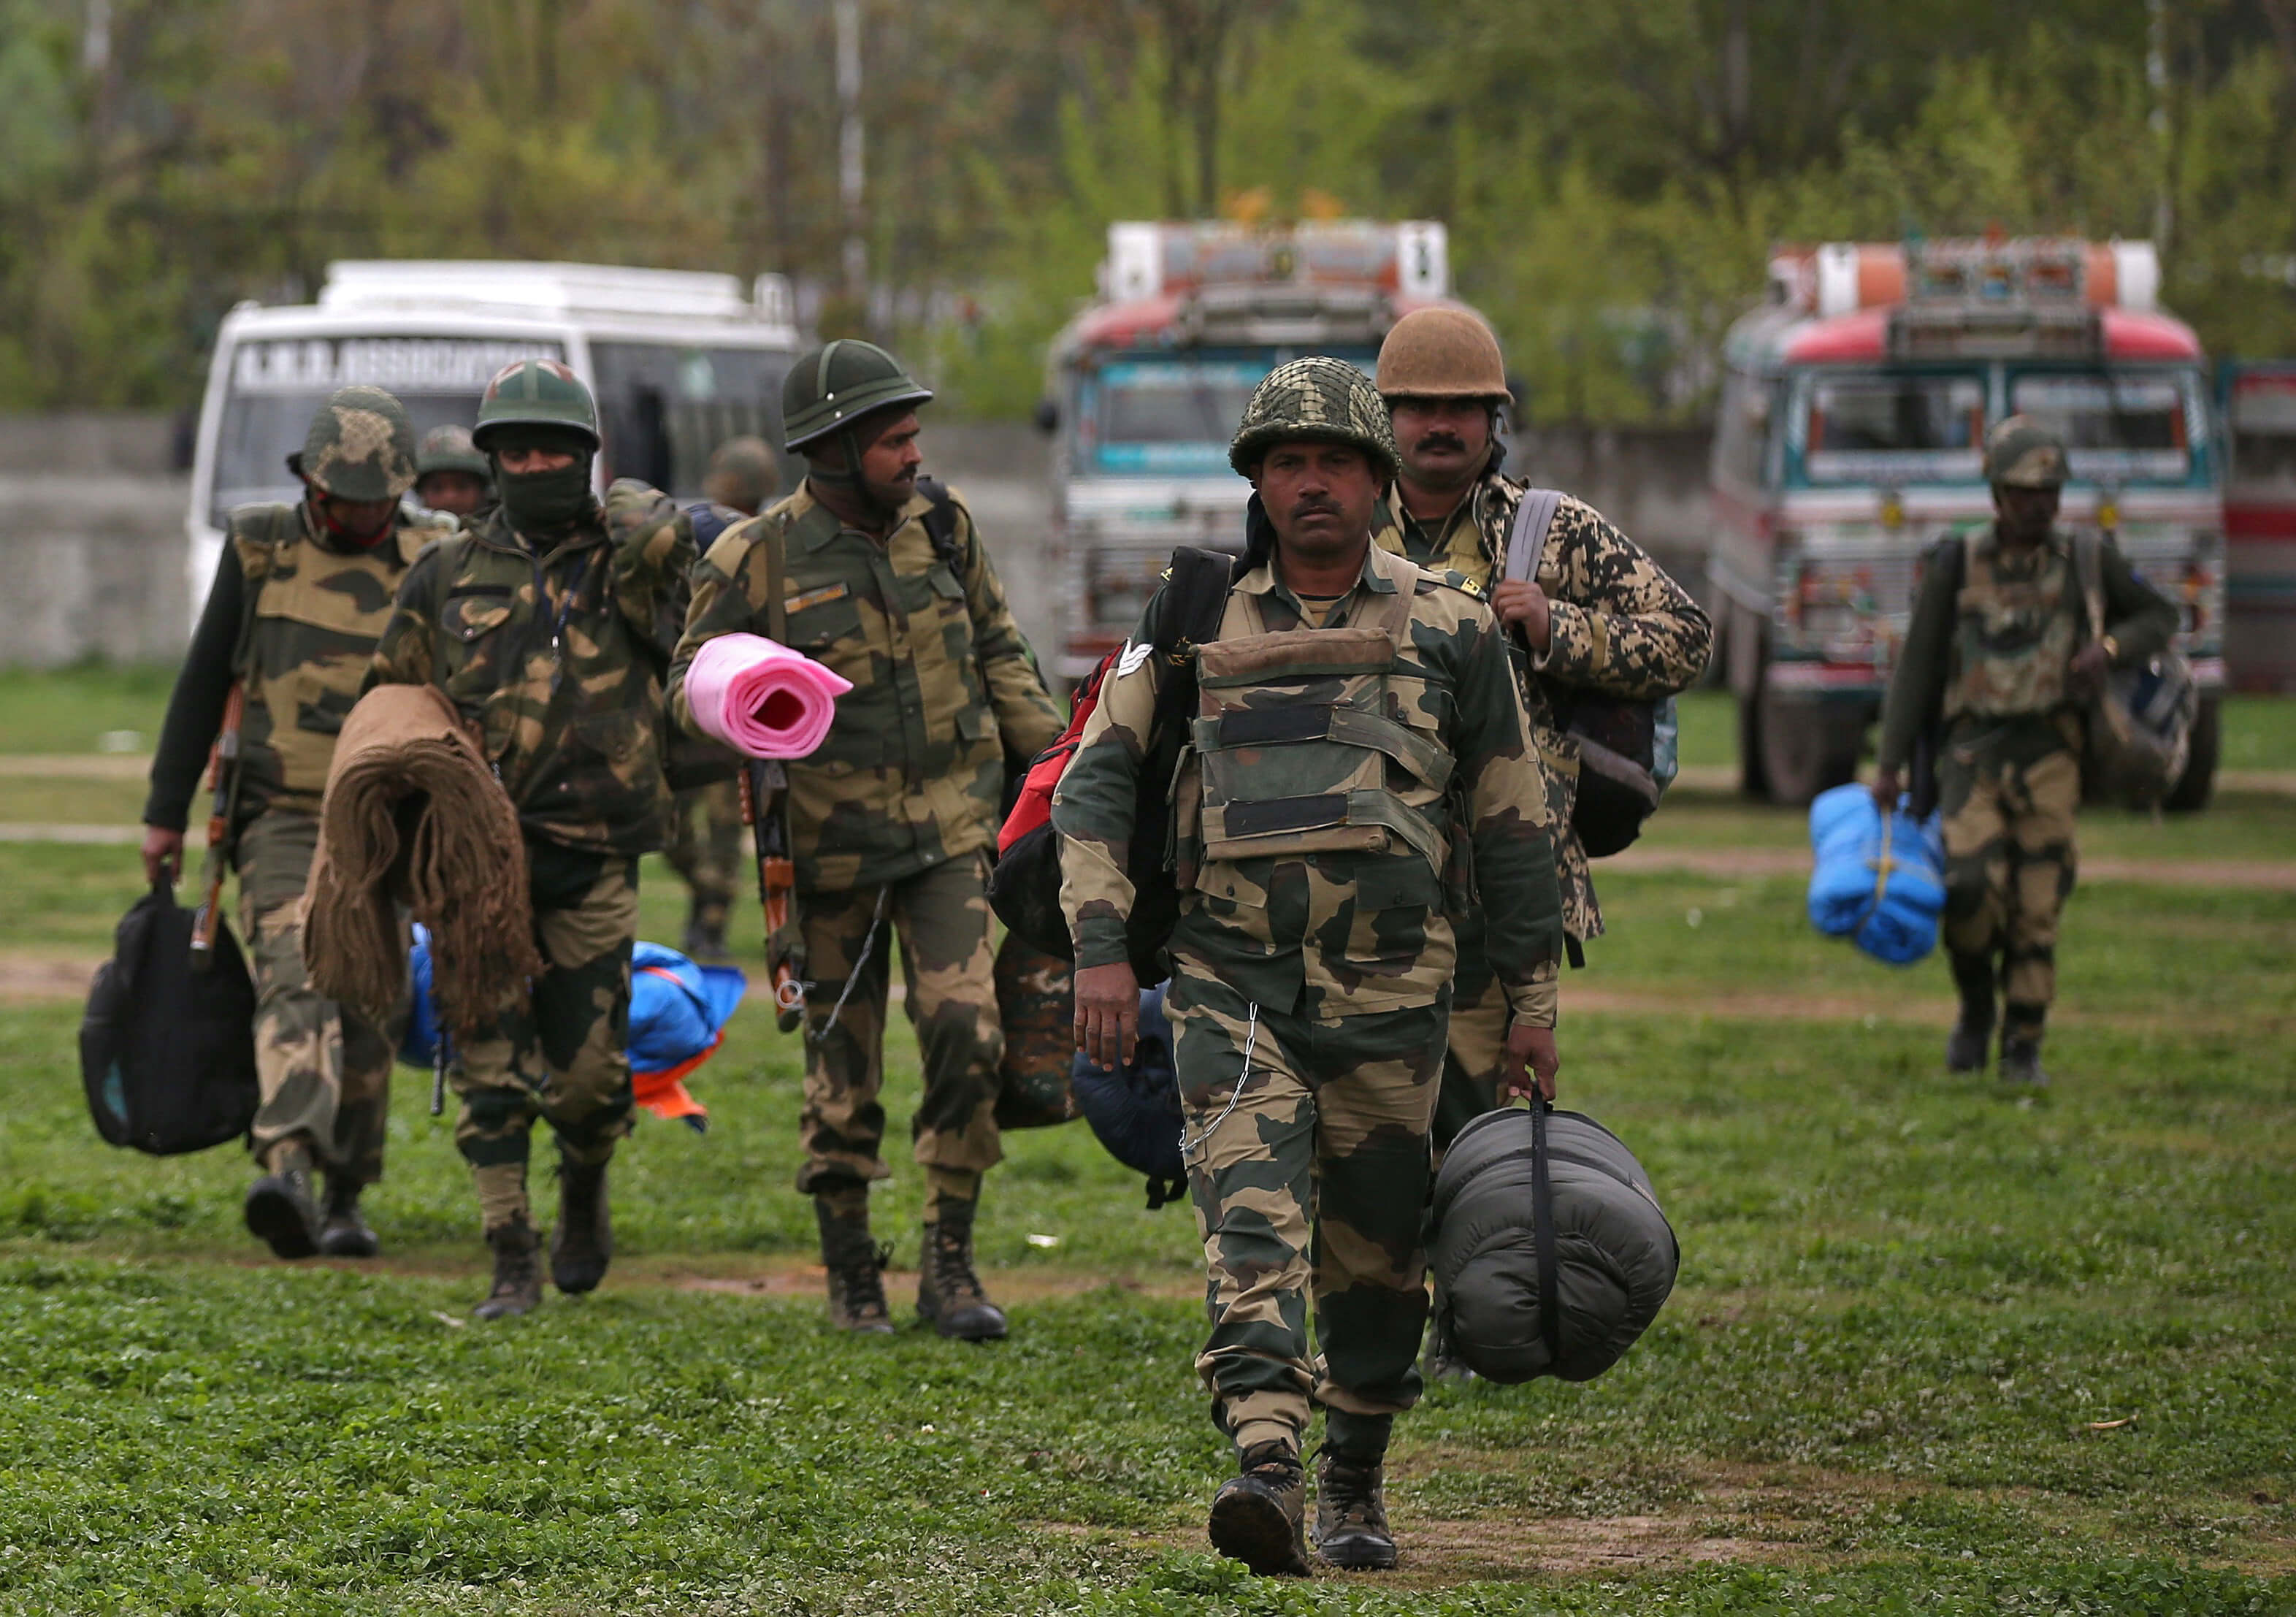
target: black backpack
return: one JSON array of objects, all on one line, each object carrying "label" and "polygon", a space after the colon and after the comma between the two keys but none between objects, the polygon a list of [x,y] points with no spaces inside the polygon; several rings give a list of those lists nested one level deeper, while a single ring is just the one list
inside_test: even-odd
[{"label": "black backpack", "polygon": [[196,912],[178,906],[170,889],[162,885],[133,905],[117,927],[114,956],[100,968],[91,987],[79,1036],[83,1084],[97,1130],[107,1143],[163,1156],[199,1151],[247,1135],[259,1104],[252,1025],[257,998],[242,954],[227,925],[218,923],[209,964],[194,969],[191,948]]}]

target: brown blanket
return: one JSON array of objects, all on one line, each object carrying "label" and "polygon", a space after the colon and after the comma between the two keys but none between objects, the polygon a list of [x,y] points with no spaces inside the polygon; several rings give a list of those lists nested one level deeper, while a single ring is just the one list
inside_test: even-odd
[{"label": "brown blanket", "polygon": [[324,792],[319,850],[306,894],[302,951],[316,989],[381,1019],[392,1014],[406,991],[408,961],[400,907],[432,932],[433,981],[446,1024],[467,1035],[484,1024],[503,1000],[544,968],[536,946],[523,842],[516,809],[443,694],[428,685],[388,685],[360,699],[343,724]]}]

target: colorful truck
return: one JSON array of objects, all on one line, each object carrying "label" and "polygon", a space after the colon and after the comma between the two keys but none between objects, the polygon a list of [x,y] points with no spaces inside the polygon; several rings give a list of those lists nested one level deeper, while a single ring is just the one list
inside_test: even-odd
[{"label": "colorful truck", "polygon": [[2043,238],[1784,248],[1772,256],[1769,300],[1730,330],[1712,458],[1713,531],[1708,573],[1720,646],[1716,659],[1738,702],[1742,782],[1750,793],[1796,804],[1853,776],[1909,618],[1919,557],[1935,538],[1991,516],[1980,453],[1988,426],[2012,413],[2037,416],[2066,438],[2071,478],[2063,493],[2062,521],[2108,529],[2146,579],[2181,605],[2184,650],[2204,690],[2190,765],[2170,806],[2199,807],[2214,778],[2224,665],[2224,474],[2202,349],[2191,328],[2158,308],[2159,261],[2152,244]]},{"label": "colorful truck", "polygon": [[2228,611],[2225,654],[2233,685],[2243,690],[2296,694],[2296,360],[2226,364],[2220,376],[2228,456],[2226,515]]},{"label": "colorful truck", "polygon": [[1441,224],[1333,220],[1269,227],[1223,223],[1119,222],[1111,226],[1097,300],[1062,329],[1053,347],[1039,425],[1054,434],[1052,562],[1060,571],[1052,669],[1064,679],[1080,678],[1131,632],[1173,548],[1184,544],[1240,549],[1249,486],[1228,467],[1226,448],[1253,387],[1275,366],[1308,353],[1336,354],[1372,371],[1381,340],[1398,316],[1414,307],[1445,300],[1448,291],[1447,231]]}]

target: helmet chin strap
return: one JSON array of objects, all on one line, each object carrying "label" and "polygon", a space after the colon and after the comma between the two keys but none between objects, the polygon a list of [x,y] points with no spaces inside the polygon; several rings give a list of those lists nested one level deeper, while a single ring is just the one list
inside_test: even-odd
[{"label": "helmet chin strap", "polygon": [[832,486],[851,497],[867,515],[888,526],[899,515],[900,505],[890,505],[878,497],[862,475],[862,447],[851,425],[840,428],[835,436],[845,450],[845,465],[832,469],[818,459],[808,460],[808,477]]}]

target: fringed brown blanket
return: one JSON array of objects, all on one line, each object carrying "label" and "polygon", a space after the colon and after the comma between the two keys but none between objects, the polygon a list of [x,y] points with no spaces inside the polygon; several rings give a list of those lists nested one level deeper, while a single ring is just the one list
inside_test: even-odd
[{"label": "fringed brown blanket", "polygon": [[484,1024],[504,997],[544,969],[536,947],[524,847],[516,810],[444,694],[430,685],[387,685],[363,696],[344,721],[324,792],[319,849],[306,894],[303,950],[313,986],[320,992],[383,1019],[406,991],[407,951],[398,912],[402,906],[433,934],[434,982],[446,1023],[468,1035]]}]

